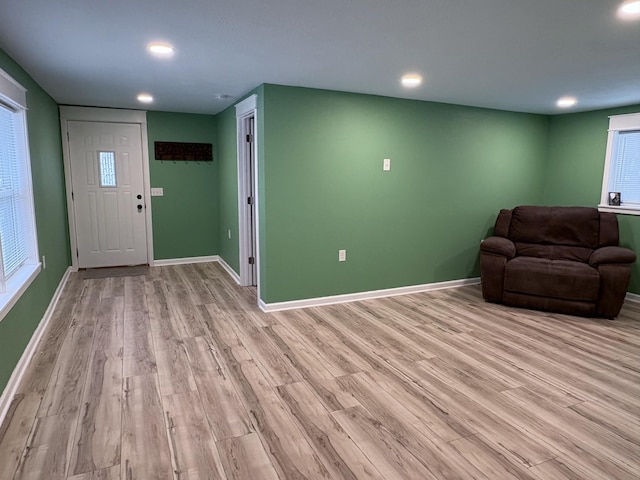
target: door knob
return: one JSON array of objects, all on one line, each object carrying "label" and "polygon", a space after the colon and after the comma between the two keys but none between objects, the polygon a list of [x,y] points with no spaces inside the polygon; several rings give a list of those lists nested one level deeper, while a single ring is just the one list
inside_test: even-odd
[{"label": "door knob", "polygon": [[140,199],[138,200],[142,199],[142,195],[140,194],[138,194],[137,197],[137,199]]},{"label": "door knob", "polygon": [[137,207],[138,211],[141,211],[143,207],[141,204],[138,204]]}]

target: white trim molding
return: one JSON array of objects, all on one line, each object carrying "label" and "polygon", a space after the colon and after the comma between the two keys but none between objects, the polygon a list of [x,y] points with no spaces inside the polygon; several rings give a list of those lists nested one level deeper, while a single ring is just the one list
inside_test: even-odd
[{"label": "white trim molding", "polygon": [[[254,222],[255,234],[255,244],[254,259],[257,290],[257,295],[260,299],[260,262],[259,200],[258,179],[260,175],[258,154],[259,130],[258,125],[257,94],[253,94],[235,105],[236,115],[237,157],[238,192],[238,230],[239,252],[239,277],[241,286],[251,286],[251,271],[252,267],[248,262],[254,241],[251,231],[251,223]],[[253,140],[248,148],[245,138],[248,133],[247,121],[253,117]],[[254,162],[254,171],[253,182],[251,185],[251,172],[247,159],[250,152]],[[253,204],[248,207],[247,202],[248,197],[253,197]],[[251,218],[250,210],[252,207],[255,217]]]},{"label": "white trim molding", "polygon": [[632,292],[627,292],[626,295],[625,300],[628,301],[640,303],[640,294],[630,293]]},{"label": "white trim molding", "polygon": [[314,307],[335,304],[402,295],[446,289],[480,284],[480,277],[416,285],[354,293],[305,299],[290,301],[270,303],[264,303],[261,299],[258,306],[265,312],[271,312],[294,309]]},{"label": "white trim molding", "polygon": [[36,349],[53,316],[53,313],[57,305],[64,287],[73,269],[69,266],[63,275],[45,312],[22,355],[0,397],[0,424],[1,426],[9,409],[19,385],[23,378],[30,362],[36,351]]},{"label": "white trim molding", "polygon": [[241,284],[240,279],[240,277],[232,268],[222,257],[218,257],[218,261],[220,264],[234,281],[239,285]]},{"label": "white trim molding", "polygon": [[198,263],[219,262],[219,255],[213,255],[209,256],[188,257],[182,258],[166,259],[154,260],[153,266],[167,266],[174,265],[193,264]]},{"label": "white trim molding", "polygon": [[66,106],[59,106],[63,149],[63,155],[67,202],[67,206],[70,240],[72,267],[77,270],[78,266],[76,227],[72,194],[71,169],[67,121],[140,124],[141,134],[143,174],[143,185],[145,204],[146,239],[147,249],[147,261],[150,266],[154,266],[152,219],[152,209],[150,179],[149,152],[147,126],[147,112],[140,110],[132,110],[90,107]]}]

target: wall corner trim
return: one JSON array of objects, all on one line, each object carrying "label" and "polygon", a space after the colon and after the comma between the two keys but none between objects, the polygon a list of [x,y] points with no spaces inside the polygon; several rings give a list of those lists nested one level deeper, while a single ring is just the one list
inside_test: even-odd
[{"label": "wall corner trim", "polygon": [[480,277],[424,284],[393,288],[339,295],[312,298],[290,301],[270,303],[266,303],[260,298],[258,304],[260,309],[265,312],[272,312],[292,309],[313,307],[379,298],[445,289],[480,284]]},{"label": "wall corner trim", "polygon": [[240,285],[240,277],[232,268],[223,258],[219,256],[218,262],[232,278],[236,283],[236,284]]},{"label": "wall corner trim", "polygon": [[188,257],[182,258],[166,259],[154,260],[153,266],[162,266],[177,265],[198,263],[219,262],[219,255],[213,255],[209,256]]},{"label": "wall corner trim", "polygon": [[73,271],[73,267],[68,267],[63,275],[45,312],[22,355],[0,397],[0,425],[2,425],[9,410],[15,394],[40,341],[50,322],[61,295],[70,275]]}]

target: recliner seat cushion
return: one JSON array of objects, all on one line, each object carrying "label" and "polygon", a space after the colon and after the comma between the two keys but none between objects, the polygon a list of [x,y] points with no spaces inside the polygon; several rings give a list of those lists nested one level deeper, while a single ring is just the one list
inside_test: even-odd
[{"label": "recliner seat cushion", "polygon": [[591,256],[594,250],[589,248],[575,246],[557,245],[547,245],[516,242],[515,244],[518,257],[519,256],[545,258],[553,260],[567,260],[588,263]]},{"label": "recliner seat cushion", "polygon": [[596,302],[598,297],[599,281],[599,275],[597,270],[584,263],[565,260],[555,260],[521,256],[508,261],[505,268],[504,290],[538,296],[581,301]]}]

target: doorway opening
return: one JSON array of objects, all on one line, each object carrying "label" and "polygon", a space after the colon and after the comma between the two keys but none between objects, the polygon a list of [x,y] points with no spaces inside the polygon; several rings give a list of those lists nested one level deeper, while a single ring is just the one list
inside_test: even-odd
[{"label": "doorway opening", "polygon": [[258,190],[257,133],[256,122],[257,114],[256,95],[253,95],[236,105],[237,136],[238,154],[238,201],[239,223],[239,256],[240,270],[239,274],[241,286],[256,286],[258,290],[257,295],[260,299],[259,277],[258,226]]}]

